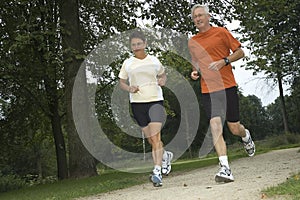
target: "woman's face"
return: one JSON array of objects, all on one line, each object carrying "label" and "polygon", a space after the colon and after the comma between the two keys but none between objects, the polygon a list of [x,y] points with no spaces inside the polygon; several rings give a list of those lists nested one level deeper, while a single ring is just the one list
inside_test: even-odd
[{"label": "woman's face", "polygon": [[133,53],[137,53],[141,51],[144,52],[144,51],[146,47],[146,42],[139,38],[132,38],[131,42],[130,46],[131,44],[131,48],[133,52]]}]

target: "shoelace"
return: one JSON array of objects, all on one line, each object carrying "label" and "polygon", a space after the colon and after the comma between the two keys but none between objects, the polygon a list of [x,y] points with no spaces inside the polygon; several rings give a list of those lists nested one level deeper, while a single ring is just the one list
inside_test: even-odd
[{"label": "shoelace", "polygon": [[245,144],[246,149],[247,149],[249,150],[253,148],[253,144],[251,140]]}]

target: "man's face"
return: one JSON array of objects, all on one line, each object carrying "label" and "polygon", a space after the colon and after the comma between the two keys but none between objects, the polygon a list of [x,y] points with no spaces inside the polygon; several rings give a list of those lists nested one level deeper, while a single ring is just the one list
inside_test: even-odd
[{"label": "man's face", "polygon": [[195,9],[192,18],[193,16],[193,21],[196,27],[200,30],[208,26],[209,26],[210,15],[205,12],[204,8],[203,8],[200,7]]}]

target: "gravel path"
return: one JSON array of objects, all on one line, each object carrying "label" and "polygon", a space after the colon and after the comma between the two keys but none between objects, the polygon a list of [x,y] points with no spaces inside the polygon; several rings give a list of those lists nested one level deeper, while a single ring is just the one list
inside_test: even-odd
[{"label": "gravel path", "polygon": [[214,182],[214,175],[218,170],[218,166],[212,166],[191,171],[180,175],[172,176],[172,173],[163,179],[163,186],[158,188],[153,187],[151,182],[145,184],[132,187],[107,193],[80,199],[81,200],[220,200],[253,200],[266,199],[270,200],[275,198],[270,198],[261,193],[261,190],[271,186],[274,186],[285,181],[289,177],[293,174],[300,172],[300,148],[278,150],[252,157],[249,157],[236,160],[230,163],[231,168],[236,181],[230,183],[222,184]]}]

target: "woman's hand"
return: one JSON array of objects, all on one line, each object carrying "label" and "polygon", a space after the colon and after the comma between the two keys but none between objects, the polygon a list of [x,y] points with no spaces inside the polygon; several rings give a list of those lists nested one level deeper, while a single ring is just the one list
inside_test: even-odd
[{"label": "woman's hand", "polygon": [[139,91],[139,87],[137,86],[129,86],[129,90],[127,90],[131,93],[135,93]]},{"label": "woman's hand", "polygon": [[164,72],[163,74],[158,76],[157,78],[157,82],[159,86],[165,86],[167,78],[166,74]]}]

